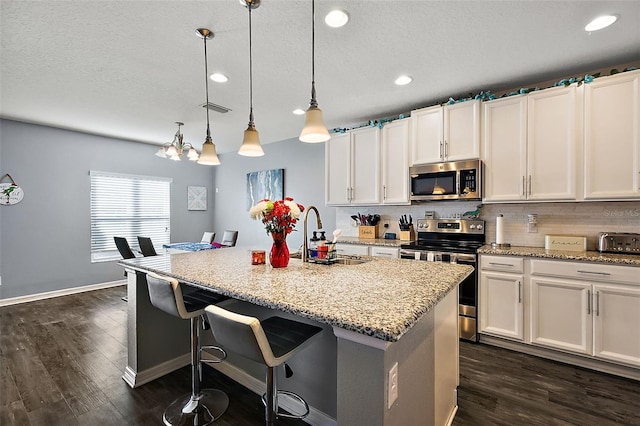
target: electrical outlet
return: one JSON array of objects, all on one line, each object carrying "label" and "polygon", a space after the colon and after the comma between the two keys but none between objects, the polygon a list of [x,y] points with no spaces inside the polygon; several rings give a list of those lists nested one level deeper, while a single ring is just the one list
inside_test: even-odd
[{"label": "electrical outlet", "polygon": [[393,404],[398,398],[398,364],[397,361],[389,371],[388,376],[388,408],[390,409]]},{"label": "electrical outlet", "polygon": [[528,226],[527,232],[530,233],[536,233],[538,232],[537,227],[537,223],[527,223],[527,228]]}]

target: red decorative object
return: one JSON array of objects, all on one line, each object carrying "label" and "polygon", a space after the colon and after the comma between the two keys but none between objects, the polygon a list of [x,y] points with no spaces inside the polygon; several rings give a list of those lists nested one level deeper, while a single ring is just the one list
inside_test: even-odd
[{"label": "red decorative object", "polygon": [[273,243],[270,254],[270,262],[273,268],[279,268],[288,266],[290,256],[288,247],[286,241],[286,233],[272,233]]}]

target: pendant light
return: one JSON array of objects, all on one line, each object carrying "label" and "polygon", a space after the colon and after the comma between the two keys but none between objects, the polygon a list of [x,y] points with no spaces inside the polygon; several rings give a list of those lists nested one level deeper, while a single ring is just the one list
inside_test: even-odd
[{"label": "pendant light", "polygon": [[248,127],[244,132],[244,138],[241,146],[239,149],[238,154],[245,156],[256,157],[265,155],[260,143],[259,138],[259,134],[255,127],[254,122],[252,98],[252,90],[253,86],[252,79],[252,28],[251,15],[252,9],[257,9],[260,5],[261,0],[240,0],[240,3],[248,9],[249,15],[249,48],[250,82],[250,110]]},{"label": "pendant light", "polygon": [[209,165],[219,165],[220,161],[216,152],[215,145],[212,141],[210,133],[209,114],[208,83],[207,52],[207,39],[211,39],[214,37],[214,33],[205,28],[196,28],[196,34],[204,40],[204,54],[205,76],[206,103],[205,105],[207,121],[206,139],[203,144],[202,151],[198,160],[197,161],[198,164]]},{"label": "pendant light", "polygon": [[312,0],[312,84],[310,105],[305,115],[305,125],[299,137],[299,141],[310,143],[319,143],[328,141],[331,137],[325,126],[323,119],[322,112],[318,105],[316,98],[315,81],[315,1]]}]

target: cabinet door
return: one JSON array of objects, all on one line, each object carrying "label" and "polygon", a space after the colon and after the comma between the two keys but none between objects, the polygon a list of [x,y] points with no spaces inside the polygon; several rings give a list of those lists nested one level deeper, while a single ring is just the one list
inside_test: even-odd
[{"label": "cabinet door", "polygon": [[443,157],[445,161],[454,161],[480,158],[480,100],[473,100],[444,106],[444,138]]},{"label": "cabinet door", "polygon": [[591,285],[575,281],[546,278],[530,277],[530,321],[531,343],[548,347],[584,354],[591,354],[592,336],[591,317]]},{"label": "cabinet door", "polygon": [[640,366],[640,331],[638,327],[640,323],[640,287],[629,287],[597,284],[593,286],[594,294],[594,356],[601,358],[634,366]]},{"label": "cabinet door", "polygon": [[336,246],[336,251],[338,254],[349,255],[369,255],[369,247],[365,245],[343,244],[338,243]]},{"label": "cabinet door", "polygon": [[409,177],[408,173],[409,165],[409,129],[410,119],[406,118],[383,125],[382,134],[382,204],[409,204]]},{"label": "cabinet door", "polygon": [[352,169],[351,178],[352,197],[351,204],[380,204],[380,131],[376,126],[362,129],[351,131],[352,156],[351,165]]},{"label": "cabinet door", "polygon": [[523,275],[481,271],[480,278],[479,306],[480,332],[522,341],[524,337],[523,314]]},{"label": "cabinet door", "polygon": [[528,94],[527,157],[527,187],[528,199],[537,200],[576,199],[577,161],[577,119],[576,115],[577,107],[575,85],[564,88],[554,88]]},{"label": "cabinet door", "polygon": [[619,199],[640,197],[640,70],[597,79],[593,83],[585,84],[585,131],[584,135],[585,147],[585,171],[584,178],[586,199]]},{"label": "cabinet door", "polygon": [[412,130],[412,150],[411,161],[412,165],[434,163],[441,162],[443,158],[443,108],[439,105],[411,112]]},{"label": "cabinet door", "polygon": [[482,157],[484,164],[485,201],[503,201],[524,200],[525,196],[527,111],[527,96],[513,96],[508,98],[485,102],[483,111],[484,131]]},{"label": "cabinet door", "polygon": [[351,171],[350,161],[351,157],[351,150],[350,133],[332,135],[331,139],[326,142],[325,187],[325,195],[327,205],[345,205],[350,203],[351,191],[350,175]]},{"label": "cabinet door", "polygon": [[399,248],[389,247],[372,246],[371,249],[371,256],[382,257],[395,258],[399,258]]}]

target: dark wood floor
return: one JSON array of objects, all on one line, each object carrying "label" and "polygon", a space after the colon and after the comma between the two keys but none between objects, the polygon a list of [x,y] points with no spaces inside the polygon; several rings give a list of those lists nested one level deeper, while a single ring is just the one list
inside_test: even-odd
[{"label": "dark wood floor", "polygon": [[[126,293],[123,287],[108,289],[0,308],[0,425],[159,425],[165,407],[174,399],[190,389],[190,369],[186,367],[137,389],[130,389],[121,378],[126,361],[126,303],[120,299]],[[640,383],[484,345],[461,343],[459,409],[454,425],[579,425],[583,426],[640,425]],[[219,421],[219,425],[262,425],[263,411],[259,397],[206,366],[203,385],[222,389],[229,394],[231,402],[229,409]],[[282,425],[303,425],[303,421],[282,421]]]}]

